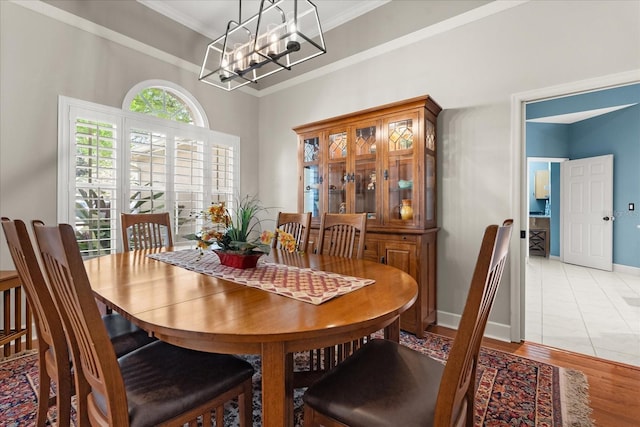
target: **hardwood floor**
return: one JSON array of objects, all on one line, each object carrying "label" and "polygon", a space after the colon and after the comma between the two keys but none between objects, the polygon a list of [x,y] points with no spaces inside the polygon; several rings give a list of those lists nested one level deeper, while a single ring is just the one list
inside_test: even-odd
[{"label": "hardwood floor", "polygon": [[[565,368],[572,368],[583,372],[587,377],[589,384],[589,391],[591,406],[593,410],[592,417],[597,427],[640,427],[640,368],[620,363],[603,360],[594,357],[557,349],[534,343],[510,343],[489,339],[484,339],[482,345],[486,347],[510,353]],[[455,330],[437,326],[433,326],[426,329],[430,332],[451,337],[455,337]]]}]

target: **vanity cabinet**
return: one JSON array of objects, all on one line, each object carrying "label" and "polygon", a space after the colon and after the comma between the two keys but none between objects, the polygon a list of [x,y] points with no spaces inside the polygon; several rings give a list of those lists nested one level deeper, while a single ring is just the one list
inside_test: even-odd
[{"label": "vanity cabinet", "polygon": [[529,255],[534,256],[539,256],[548,257],[550,252],[550,218],[541,216],[533,216],[529,218]]},{"label": "vanity cabinet", "polygon": [[401,328],[421,337],[427,325],[436,322],[436,236],[437,232],[436,203],[436,123],[441,107],[427,95],[412,99],[312,123],[294,128],[299,140],[298,212],[312,212],[311,242],[316,242],[322,213],[367,213],[367,229],[365,258],[397,267],[413,276],[419,284],[418,302],[401,316]]}]

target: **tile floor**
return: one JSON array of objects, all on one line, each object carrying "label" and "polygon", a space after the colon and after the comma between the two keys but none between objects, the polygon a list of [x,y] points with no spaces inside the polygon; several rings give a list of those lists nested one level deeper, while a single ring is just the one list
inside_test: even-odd
[{"label": "tile floor", "polygon": [[625,363],[640,367],[640,275],[604,271],[566,264],[554,259],[532,256],[527,260],[526,287],[525,340]]}]

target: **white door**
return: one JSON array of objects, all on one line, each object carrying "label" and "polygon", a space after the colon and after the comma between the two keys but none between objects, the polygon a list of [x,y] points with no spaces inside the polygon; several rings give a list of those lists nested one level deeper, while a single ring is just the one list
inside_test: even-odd
[{"label": "white door", "polygon": [[562,233],[561,254],[564,262],[610,271],[612,270],[612,251],[613,207],[612,199],[613,187],[613,155],[602,156],[562,162],[561,167],[561,177],[562,195],[561,199]]}]

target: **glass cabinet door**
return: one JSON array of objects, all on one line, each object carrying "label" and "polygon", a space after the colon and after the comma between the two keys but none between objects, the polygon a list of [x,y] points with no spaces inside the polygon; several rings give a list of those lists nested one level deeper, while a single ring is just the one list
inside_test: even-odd
[{"label": "glass cabinet door", "polygon": [[326,211],[330,213],[347,213],[347,184],[350,180],[350,175],[348,175],[347,162],[348,134],[346,130],[339,130],[337,131],[330,131],[328,137],[328,169],[326,183],[328,191],[328,199]]},{"label": "glass cabinet door", "polygon": [[425,155],[426,159],[425,172],[426,183],[425,200],[425,228],[437,227],[436,218],[436,156],[436,146],[435,142],[436,138],[436,130],[435,125],[432,121],[425,120]]},{"label": "glass cabinet door", "polygon": [[320,166],[320,140],[319,136],[311,136],[303,139],[303,212],[312,212],[312,217],[319,218],[322,208],[321,204],[322,200],[320,196],[322,181]]},{"label": "glass cabinet door", "polygon": [[417,179],[413,157],[418,141],[418,116],[409,116],[385,121],[385,146],[387,162],[384,171],[385,191],[385,222],[390,223],[398,222],[404,225],[415,225],[414,213],[418,208],[418,199],[414,190],[414,179]]},{"label": "glass cabinet door", "polygon": [[355,128],[355,134],[353,148],[355,156],[355,172],[352,178],[355,189],[355,198],[354,213],[366,213],[369,220],[375,220],[379,219],[377,212],[376,196],[377,182],[376,158],[377,148],[376,131],[377,127],[375,123]]}]

